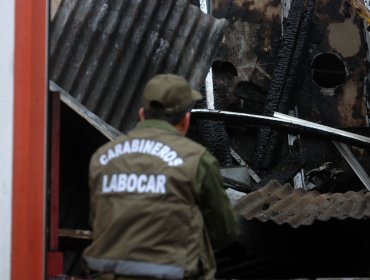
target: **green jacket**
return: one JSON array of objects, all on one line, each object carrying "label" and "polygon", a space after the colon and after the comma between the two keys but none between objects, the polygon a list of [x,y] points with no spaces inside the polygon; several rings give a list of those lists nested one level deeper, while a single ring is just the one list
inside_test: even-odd
[{"label": "green jacket", "polygon": [[179,134],[175,127],[166,122],[155,120],[147,120],[139,123],[128,135],[121,136],[98,149],[90,160],[91,213],[94,241],[84,252],[85,261],[90,269],[103,272],[112,272],[120,275],[166,279],[182,279],[201,274],[207,279],[213,279],[216,268],[211,243],[215,249],[220,249],[236,239],[238,230],[235,216],[224,191],[217,161],[204,147]]}]

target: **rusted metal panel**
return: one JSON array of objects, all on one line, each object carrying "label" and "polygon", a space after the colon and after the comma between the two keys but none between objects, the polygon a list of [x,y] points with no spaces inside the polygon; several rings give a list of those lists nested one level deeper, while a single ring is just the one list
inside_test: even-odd
[{"label": "rusted metal panel", "polygon": [[[368,73],[368,66],[364,63],[366,59],[367,47],[365,40],[363,22],[346,0],[320,0],[314,2],[313,16],[307,46],[308,51],[303,63],[303,67],[299,77],[299,85],[296,89],[297,117],[337,128],[359,128],[368,127],[365,96],[364,82]],[[302,150],[308,155],[307,160],[306,171],[315,168],[326,162],[334,163],[333,168],[343,169],[342,159],[339,153],[333,147],[332,143],[317,140],[307,137],[302,137]],[[367,155],[360,151],[356,155],[360,161]]]},{"label": "rusted metal panel", "polygon": [[154,75],[158,73],[175,73],[183,76],[189,80],[193,87],[200,88],[210,67],[227,23],[226,19],[218,19],[202,13],[199,9],[185,0],[157,1],[129,1],[98,0],[90,1],[64,0],[60,5],[51,25],[50,48],[50,79],[61,87],[103,120],[124,133],[135,124],[137,119],[137,110],[141,102],[141,93],[146,82]]},{"label": "rusted metal panel", "polygon": [[286,223],[295,228],[304,225],[311,225],[315,220],[326,221],[333,218],[342,220],[348,218],[361,219],[365,217],[370,217],[370,193],[361,191],[359,192],[350,191],[345,193],[329,193],[321,194],[315,191],[308,192],[301,189],[297,190],[293,189],[289,184],[281,185],[275,180],[269,182],[266,186],[255,192],[248,194],[239,201],[235,207],[238,214],[248,220],[255,218],[264,222],[271,220],[278,224],[282,224]]},{"label": "rusted metal panel", "polygon": [[[305,78],[303,82],[298,111],[301,117],[335,127],[367,127],[364,91],[364,81],[368,71],[364,62],[367,53],[362,19],[356,15],[355,10],[344,0],[320,0],[315,2],[313,14],[313,30],[309,42],[309,61],[306,61]],[[315,77],[316,67],[320,68],[319,78]],[[335,80],[328,84],[328,80]]]},{"label": "rusted metal panel", "polygon": [[[308,47],[309,49],[311,65],[306,65],[312,69],[307,69],[305,73],[309,74],[302,86],[305,99],[301,101],[299,111],[301,115],[313,121],[318,121],[328,125],[339,127],[361,127],[366,126],[366,113],[364,99],[364,80],[366,73],[366,67],[364,63],[365,55],[363,29],[363,24],[361,19],[357,16],[355,11],[351,8],[345,0],[340,1],[330,0],[315,1],[313,23],[313,30]],[[321,75],[322,79],[337,79],[337,83],[330,84],[326,84],[321,80],[317,79],[311,74],[315,74],[314,64],[319,62],[320,58],[324,65],[320,65]],[[344,77],[340,75],[343,71],[342,67],[344,67]],[[337,61],[335,58],[331,59],[330,56],[337,56]],[[331,64],[333,68],[328,68]]]}]

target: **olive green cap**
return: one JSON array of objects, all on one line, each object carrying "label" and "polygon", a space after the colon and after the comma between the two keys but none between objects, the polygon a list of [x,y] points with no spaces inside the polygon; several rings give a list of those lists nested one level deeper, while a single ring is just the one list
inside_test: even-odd
[{"label": "olive green cap", "polygon": [[160,74],[153,77],[146,85],[144,89],[143,97],[144,105],[144,109],[150,111],[163,111],[167,114],[172,114],[180,112],[186,109],[195,101],[202,99],[201,94],[197,91],[192,89],[188,81],[182,77],[177,75],[171,74]]}]

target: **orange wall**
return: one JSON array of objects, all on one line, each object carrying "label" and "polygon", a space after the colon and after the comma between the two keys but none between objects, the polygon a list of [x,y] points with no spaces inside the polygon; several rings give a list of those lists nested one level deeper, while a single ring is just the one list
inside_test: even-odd
[{"label": "orange wall", "polygon": [[14,87],[14,126],[13,169],[12,244],[11,279],[18,280],[44,279],[45,239],[45,197],[46,117],[46,42],[47,0],[15,0],[15,44]]}]

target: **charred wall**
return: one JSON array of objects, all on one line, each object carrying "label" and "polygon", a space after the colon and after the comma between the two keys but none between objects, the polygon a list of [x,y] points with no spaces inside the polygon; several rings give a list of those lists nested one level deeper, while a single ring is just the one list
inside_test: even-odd
[{"label": "charred wall", "polygon": [[[311,21],[304,48],[300,70],[295,80],[289,109],[295,110],[300,118],[338,128],[354,131],[368,131],[364,84],[368,75],[367,46],[365,40],[363,23],[351,6],[345,0],[315,0],[313,7]],[[257,278],[369,277],[370,267],[366,253],[370,246],[366,236],[370,229],[368,219],[347,219],[342,220],[334,219],[324,222],[317,221],[309,226],[304,226],[294,229],[286,224],[278,225],[270,221],[244,220],[243,230],[246,249],[245,255],[228,259],[224,254],[218,255],[219,277],[230,277],[238,279]],[[216,15],[228,17],[231,23],[217,55],[216,76],[225,86],[225,110],[262,114],[275,67],[278,67],[278,51],[281,46],[282,33],[279,15],[272,20],[264,13],[259,12],[259,19],[252,11],[251,6],[266,7],[258,11],[266,11],[275,8],[282,9],[282,3],[274,1],[229,1],[214,1],[214,11]],[[364,187],[349,167],[331,141],[305,135],[296,144],[306,159],[305,172],[311,171],[311,178],[320,192],[340,192],[363,189]],[[256,130],[252,128],[239,128],[229,126],[229,134],[233,141],[234,148],[251,164]],[[261,216],[266,217],[266,210],[269,206],[262,203],[258,193],[251,193],[257,195],[247,203],[251,209],[257,209]],[[272,220],[285,211],[293,219],[292,201],[288,200],[284,207],[282,200],[276,201],[284,210],[273,208],[276,212],[270,208]],[[364,166],[365,170],[369,170],[368,151],[352,148],[354,154]],[[262,55],[260,50],[265,50],[263,40],[255,39],[259,36],[269,38],[273,50]],[[312,200],[307,198],[307,212],[313,213]],[[326,207],[327,201],[323,200],[320,204],[324,209],[321,214],[330,213]],[[348,209],[355,209],[360,205],[356,198]],[[256,70],[245,71],[244,65],[260,67]],[[271,37],[263,36],[265,28],[272,30]],[[252,73],[259,73],[262,68],[265,75],[260,79]],[[258,35],[252,32],[254,23],[262,28],[256,28]],[[286,145],[282,144],[280,151],[283,156]],[[337,205],[349,203],[348,198]],[[261,202],[261,210],[255,205]],[[271,198],[273,190],[266,197]],[[300,214],[300,218],[310,216]]]},{"label": "charred wall", "polygon": [[[299,117],[305,119],[333,127],[344,129],[358,129],[368,127],[365,97],[364,81],[368,73],[368,65],[366,61],[367,51],[367,44],[365,43],[364,30],[362,19],[358,17],[347,1],[321,1],[315,1],[310,33],[307,44],[308,51],[303,64],[302,74],[299,78],[295,98]],[[353,173],[343,161],[340,155],[331,142],[308,137],[303,137],[302,142],[303,151],[308,155],[307,170],[314,168],[326,162],[333,162],[332,169],[343,170],[334,180],[333,184],[338,186],[337,191],[341,190],[343,186],[352,182],[361,187]],[[353,151],[359,160],[364,164],[367,160],[367,151],[355,149]],[[333,186],[330,191],[336,191]]]},{"label": "charred wall", "polygon": [[311,31],[308,43],[308,54],[305,61],[305,71],[302,77],[306,77],[301,84],[301,89],[298,97],[299,113],[302,118],[332,126],[344,128],[351,127],[362,127],[367,126],[365,115],[366,115],[364,100],[364,81],[368,71],[365,61],[367,50],[367,46],[364,40],[363,23],[346,1],[322,1],[315,1]]},{"label": "charred wall", "polygon": [[[221,43],[213,65],[214,79],[216,87],[220,89],[217,93],[221,100],[219,109],[240,112],[262,114],[265,100],[273,72],[280,43],[282,30],[281,25],[282,10],[280,1],[238,1],[217,0],[213,2],[213,16],[220,18],[226,18],[231,23],[226,30],[224,38]],[[227,130],[232,147],[248,162],[254,149],[254,141],[257,129],[252,127],[244,128],[228,125]]]},{"label": "charred wall", "polygon": [[[337,128],[350,130],[364,135],[368,130],[365,85],[368,73],[368,47],[366,43],[363,22],[347,1],[317,0],[313,4],[304,45],[300,46],[301,52],[299,67],[287,72],[282,88],[286,91],[286,84],[290,83],[290,94],[287,106],[281,112],[286,113],[290,110],[295,112],[299,118]],[[226,17],[230,24],[221,43],[214,65],[215,84],[222,87],[220,94],[223,101],[220,109],[246,113],[263,114],[281,110],[281,105],[266,110],[270,92],[278,74],[284,75],[281,70],[274,74],[284,61],[294,54],[288,52],[284,58],[279,51],[284,45],[284,34],[289,31],[288,19],[283,12],[285,1],[233,1],[213,0],[213,14],[217,17]],[[321,173],[315,185],[323,185],[323,191],[337,191],[351,189],[344,186],[353,185],[357,190],[363,187],[331,141],[312,136],[305,136],[295,143],[294,148],[300,150],[306,159],[305,172],[321,167],[327,163],[331,166]],[[231,125],[227,127],[233,148],[258,171],[262,170],[262,175],[267,172],[286,156],[288,151],[286,134],[282,135],[281,142],[275,142],[268,138],[258,152],[257,150],[260,140],[256,139],[257,129],[252,127],[244,128]],[[352,151],[360,162],[367,168],[368,152],[352,147]],[[268,156],[265,164],[256,164],[259,156],[264,157],[263,153],[271,147],[273,142],[276,150]],[[297,31],[297,37],[302,33]]]},{"label": "charred wall", "polygon": [[[213,2],[213,16],[221,18],[223,17],[229,20],[230,24],[221,43],[215,60],[216,66],[216,79],[224,80],[223,83],[228,83],[228,88],[226,94],[228,100],[222,109],[230,109],[228,108],[243,110],[243,106],[241,98],[257,102],[262,102],[260,97],[267,91],[273,70],[281,35],[281,8],[280,1],[228,1],[218,0]],[[249,90],[240,90],[245,87]],[[224,69],[221,68],[223,63]]]}]

